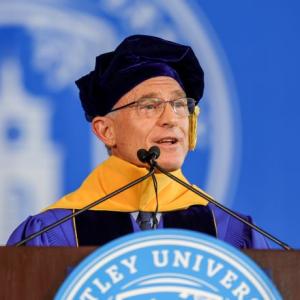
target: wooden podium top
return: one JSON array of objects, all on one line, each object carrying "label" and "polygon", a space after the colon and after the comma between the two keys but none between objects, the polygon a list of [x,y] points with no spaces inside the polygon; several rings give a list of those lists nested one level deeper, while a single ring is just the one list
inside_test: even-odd
[{"label": "wooden podium top", "polygon": [[[97,248],[95,247],[87,247],[73,248],[59,247],[55,248],[37,247],[0,247],[0,281],[1,285],[0,294],[0,299],[53,299],[56,292],[72,268],[76,266],[81,260]],[[299,299],[300,291],[300,251],[262,250],[247,250],[243,252],[248,255],[262,267],[271,278],[282,295],[284,299]]]}]

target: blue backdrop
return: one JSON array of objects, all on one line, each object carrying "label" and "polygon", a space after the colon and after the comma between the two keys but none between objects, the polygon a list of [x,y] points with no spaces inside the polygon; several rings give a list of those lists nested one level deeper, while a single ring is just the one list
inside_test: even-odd
[{"label": "blue backdrop", "polygon": [[36,213],[62,195],[75,189],[94,166],[106,157],[105,149],[92,136],[88,125],[84,119],[74,81],[93,67],[96,54],[111,50],[127,35],[139,33],[156,35],[192,46],[205,70],[206,78],[205,96],[202,101],[199,128],[199,146],[188,158],[184,166],[184,172],[191,182],[205,189],[223,203],[238,211],[252,215],[256,223],[294,247],[300,247],[298,212],[298,183],[300,168],[298,131],[300,127],[298,114],[300,110],[298,77],[300,45],[300,21],[297,13],[300,7],[299,2],[278,0],[268,1],[213,1],[180,0],[160,1],[109,0],[97,1],[10,1],[2,0],[0,4],[0,215],[0,243],[4,243],[12,229],[28,215]]}]

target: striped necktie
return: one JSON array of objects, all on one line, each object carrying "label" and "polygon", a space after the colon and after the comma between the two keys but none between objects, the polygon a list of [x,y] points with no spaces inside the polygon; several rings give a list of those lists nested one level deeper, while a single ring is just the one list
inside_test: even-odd
[{"label": "striped necktie", "polygon": [[139,212],[137,219],[137,222],[141,230],[147,230],[152,229],[152,218],[154,213],[150,212]]}]

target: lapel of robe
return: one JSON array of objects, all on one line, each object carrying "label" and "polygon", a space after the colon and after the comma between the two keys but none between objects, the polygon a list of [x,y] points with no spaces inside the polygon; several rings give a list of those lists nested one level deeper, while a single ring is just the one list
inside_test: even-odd
[{"label": "lapel of robe", "polygon": [[207,234],[216,237],[216,233],[217,231],[215,226],[215,222],[213,214],[211,210],[208,206],[194,205],[185,210],[181,210],[169,212],[163,214],[163,220],[164,228],[170,228],[185,229],[199,232]]},{"label": "lapel of robe", "polygon": [[117,238],[130,233],[133,232],[133,228],[131,220],[129,213],[122,212],[100,211],[95,211],[89,210],[77,216],[76,217],[75,222],[76,226],[77,236],[79,246],[100,246],[105,244]]},{"label": "lapel of robe", "polygon": [[[133,227],[130,215],[130,213],[121,212],[99,211],[87,211],[75,217],[77,237],[79,246],[91,246],[95,245],[100,246],[105,244],[114,239],[133,232]],[[169,228],[186,229],[204,233],[214,236],[216,236],[216,231],[215,224],[212,212],[208,206],[194,205],[185,210],[180,210],[171,212],[163,213],[163,228]]]}]

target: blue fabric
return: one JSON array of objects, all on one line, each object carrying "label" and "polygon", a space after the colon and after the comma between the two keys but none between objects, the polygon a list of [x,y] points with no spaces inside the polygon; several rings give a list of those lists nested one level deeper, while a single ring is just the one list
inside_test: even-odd
[{"label": "blue fabric", "polygon": [[[232,217],[214,205],[209,203],[209,206],[212,210],[215,216],[217,228],[217,238],[227,242],[236,247],[244,249],[250,248],[255,249],[269,249],[270,246],[266,238],[261,234],[252,229],[248,226],[242,223],[238,220]],[[246,220],[252,223],[252,219],[251,217],[239,214],[242,217]]]},{"label": "blue fabric", "polygon": [[[217,237],[222,240],[238,248],[245,249],[245,248],[262,249],[266,249],[270,248],[268,243],[265,237],[249,228],[245,225],[228,215],[213,205],[209,205],[215,216],[217,228]],[[7,245],[14,245],[22,239],[29,235],[38,231],[57,220],[71,213],[71,210],[59,209],[54,209],[42,213],[32,217],[27,218],[12,234],[8,240]],[[47,232],[26,244],[29,246],[76,246],[76,240],[74,231],[73,220],[68,220],[67,222]],[[133,218],[131,216],[131,220],[133,227],[133,232],[139,231],[138,226]],[[162,216],[159,226],[160,229],[163,225],[163,214]],[[245,218],[251,221],[250,217],[242,216]]]},{"label": "blue fabric", "polygon": [[[60,209],[46,211],[35,216],[31,216],[27,218],[24,222],[20,224],[12,234],[8,240],[7,245],[13,245],[20,241],[26,237],[41,230],[47,226],[68,215],[72,213],[72,210]],[[66,222],[33,239],[26,244],[28,246],[76,246],[76,242],[72,220]]]}]

